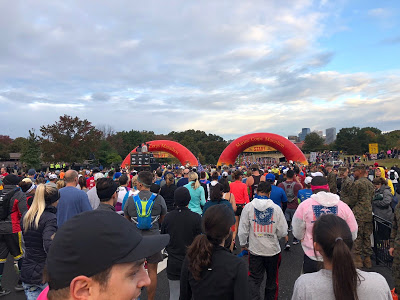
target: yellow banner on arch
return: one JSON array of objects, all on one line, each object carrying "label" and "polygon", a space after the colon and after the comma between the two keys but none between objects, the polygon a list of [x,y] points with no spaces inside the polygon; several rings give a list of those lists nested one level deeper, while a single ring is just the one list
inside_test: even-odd
[{"label": "yellow banner on arch", "polygon": [[244,150],[243,152],[265,152],[278,151],[274,148],[266,145],[254,145],[256,146],[252,146]]},{"label": "yellow banner on arch", "polygon": [[166,152],[162,151],[154,151],[153,154],[154,158],[174,158],[174,156]]}]

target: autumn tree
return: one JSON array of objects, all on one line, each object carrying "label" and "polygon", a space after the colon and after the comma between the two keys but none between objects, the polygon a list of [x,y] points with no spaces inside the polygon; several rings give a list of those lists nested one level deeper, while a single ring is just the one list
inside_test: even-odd
[{"label": "autumn tree", "polygon": [[60,117],[59,121],[54,124],[40,127],[40,130],[42,134],[41,143],[42,141],[43,160],[47,162],[67,162],[71,163],[76,162],[80,163],[92,156],[99,144],[102,136],[102,132],[98,130],[87,120],[82,120],[77,117],[73,117],[66,115]]},{"label": "autumn tree", "polygon": [[9,136],[4,135],[0,135],[0,160],[8,160],[9,158],[9,149],[13,141]]}]

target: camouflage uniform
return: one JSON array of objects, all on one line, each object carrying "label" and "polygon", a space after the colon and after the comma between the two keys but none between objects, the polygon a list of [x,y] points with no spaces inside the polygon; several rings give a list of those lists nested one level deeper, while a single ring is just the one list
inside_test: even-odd
[{"label": "camouflage uniform", "polygon": [[372,214],[372,200],[375,193],[375,189],[373,184],[366,178],[362,177],[354,182],[353,186],[353,190],[350,196],[349,203],[350,208],[352,208],[353,212],[358,224],[358,231],[357,238],[354,243],[354,253],[357,255],[363,255],[364,257],[368,257],[372,255],[371,241],[370,237],[373,231]]},{"label": "camouflage uniform", "polygon": [[391,234],[390,245],[391,248],[394,248],[394,258],[392,267],[393,275],[395,282],[396,293],[400,295],[400,231],[398,227],[400,222],[400,205],[397,205],[395,209],[394,219],[393,222]]},{"label": "camouflage uniform", "polygon": [[336,194],[337,194],[337,180],[336,175],[334,171],[332,171],[328,174],[327,179],[330,190],[331,193]]},{"label": "camouflage uniform", "polygon": [[344,202],[349,205],[350,201],[351,194],[353,191],[353,182],[350,178],[346,176],[346,177],[342,179],[341,190],[340,195],[340,199]]}]

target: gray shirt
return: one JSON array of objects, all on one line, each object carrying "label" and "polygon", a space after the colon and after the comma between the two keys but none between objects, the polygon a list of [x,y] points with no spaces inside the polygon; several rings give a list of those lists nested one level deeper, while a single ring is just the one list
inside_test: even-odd
[{"label": "gray shirt", "polygon": [[94,187],[87,192],[87,195],[91,206],[93,210],[97,209],[100,203],[100,200],[97,194],[97,190],[95,185]]},{"label": "gray shirt", "polygon": [[[332,271],[323,269],[318,272],[309,274],[305,274],[301,276],[295,281],[294,292],[292,296],[292,300],[318,300],[322,299],[327,300],[335,300],[332,281]],[[391,292],[387,282],[383,276],[374,272],[366,272],[357,270],[360,277],[361,282],[357,288],[358,299],[366,300],[370,299],[377,300],[392,300]]]},{"label": "gray shirt", "polygon": [[[167,213],[167,209],[165,201],[162,196],[158,195],[155,199],[151,214],[153,220],[162,216]],[[127,200],[124,208],[124,212],[125,216],[128,216],[136,220],[137,216],[136,206],[133,199],[133,196],[130,196]],[[146,235],[159,234],[159,222],[157,221],[153,223],[152,229],[146,230],[141,230],[142,235]],[[152,194],[150,191],[140,191],[138,195],[142,200],[149,199]],[[137,228],[136,226],[135,224],[135,228]]]}]

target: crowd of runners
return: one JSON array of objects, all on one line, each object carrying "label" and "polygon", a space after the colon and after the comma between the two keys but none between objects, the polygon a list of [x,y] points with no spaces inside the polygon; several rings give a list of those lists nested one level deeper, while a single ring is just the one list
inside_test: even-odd
[{"label": "crowd of runners", "polygon": [[[247,166],[195,166],[161,165],[154,171],[138,171],[133,168],[102,170],[96,168],[77,171],[54,167],[44,172],[31,169],[25,173],[20,170],[2,168],[0,176],[0,280],[9,254],[14,258],[14,264],[19,280],[14,289],[25,293],[28,299],[138,299],[143,288],[147,290],[148,299],[157,299],[157,268],[159,263],[167,258],[167,274],[171,299],[278,299],[279,267],[282,259],[280,241],[284,239],[284,251],[301,246],[304,252],[302,274],[295,283],[292,299],[391,299],[396,296],[396,290],[391,291],[384,277],[377,273],[367,271],[372,267],[373,251],[371,245],[374,215],[392,223],[392,232],[381,232],[388,245],[388,252],[393,258],[392,270],[396,288],[400,293],[400,207],[398,203],[400,191],[399,178],[400,170],[395,166],[389,170],[377,164],[368,167],[359,163],[351,166],[335,165],[328,161],[323,164],[299,165],[288,163],[269,165],[254,164]],[[0,284],[0,297],[11,292]],[[265,277],[265,289],[259,291]]]}]

